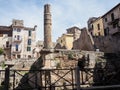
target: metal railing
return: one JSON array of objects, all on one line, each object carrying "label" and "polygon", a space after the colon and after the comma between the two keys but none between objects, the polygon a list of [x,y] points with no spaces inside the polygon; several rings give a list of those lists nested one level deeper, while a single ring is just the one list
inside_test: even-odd
[{"label": "metal railing", "polygon": [[[117,70],[116,73],[112,72],[109,72],[110,69],[106,68],[102,69],[94,68],[86,68],[83,70],[82,70],[78,68],[60,69],[49,69],[31,70],[9,70],[9,68],[8,67],[5,71],[3,70],[0,71],[0,75],[2,71],[2,77],[0,76],[1,80],[4,80],[5,88],[4,90],[20,90],[22,89],[27,90],[31,89],[46,90],[58,90],[56,89],[65,90],[102,90],[114,88],[116,90],[116,89],[120,89],[120,83],[119,78],[117,81],[116,77],[118,77],[120,73],[120,70]],[[114,81],[114,78],[116,83],[110,83]]]},{"label": "metal railing", "polygon": [[5,76],[5,70],[0,70],[0,84],[2,84],[4,80]]}]

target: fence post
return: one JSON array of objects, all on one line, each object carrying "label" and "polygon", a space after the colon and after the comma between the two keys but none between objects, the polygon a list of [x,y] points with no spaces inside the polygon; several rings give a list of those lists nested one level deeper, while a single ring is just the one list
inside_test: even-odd
[{"label": "fence post", "polygon": [[80,90],[80,70],[78,66],[77,65],[75,72],[75,76],[76,86],[77,90]]},{"label": "fence post", "polygon": [[55,90],[55,84],[51,84],[53,85],[50,85],[50,90]]},{"label": "fence post", "polygon": [[5,85],[4,90],[9,90],[9,80],[10,72],[9,68],[6,68],[5,71]]}]

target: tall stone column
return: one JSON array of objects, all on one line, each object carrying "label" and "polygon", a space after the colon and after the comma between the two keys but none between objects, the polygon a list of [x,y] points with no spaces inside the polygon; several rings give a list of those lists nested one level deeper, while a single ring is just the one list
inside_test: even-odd
[{"label": "tall stone column", "polygon": [[50,10],[50,6],[51,5],[47,4],[45,5],[44,6],[44,45],[45,49],[51,49],[52,47],[52,38],[51,34],[52,26],[51,14]]}]

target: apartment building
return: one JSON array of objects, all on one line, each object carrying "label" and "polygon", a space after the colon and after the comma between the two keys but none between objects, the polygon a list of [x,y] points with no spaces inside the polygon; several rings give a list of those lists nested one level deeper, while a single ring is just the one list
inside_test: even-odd
[{"label": "apartment building", "polygon": [[66,49],[71,50],[73,46],[73,42],[74,38],[73,40],[73,34],[63,34],[62,36],[57,39],[57,43],[55,48],[60,49]]},{"label": "apartment building", "polygon": [[93,34],[93,30],[94,32],[93,27],[93,22],[98,18],[96,17],[92,17],[88,19],[87,23],[89,32],[91,33],[92,36]]},{"label": "apartment building", "polygon": [[104,30],[103,23],[103,19],[104,18],[100,17],[97,18],[94,17],[88,20],[88,29],[92,36],[104,36]]},{"label": "apartment building", "polygon": [[118,4],[102,16],[97,18],[93,17],[88,20],[88,29],[92,36],[106,36],[115,34],[119,32],[120,32],[120,3]]},{"label": "apartment building", "polygon": [[[91,23],[91,28],[89,28],[89,30],[92,36],[104,36],[104,30],[103,23],[103,19],[100,17],[99,17],[92,22]],[[88,26],[89,26],[89,25],[88,24]]]},{"label": "apartment building", "polygon": [[[2,43],[0,44],[0,48],[1,46],[4,50],[4,52],[8,59],[13,58],[29,58],[33,57],[33,50],[35,47],[36,31],[36,26],[32,27],[34,28],[26,27],[25,28],[24,24],[23,20],[15,20],[15,19],[12,21],[12,25],[8,26],[0,26],[0,40]],[[9,49],[9,55],[7,52]]]},{"label": "apartment building", "polygon": [[67,31],[68,34],[73,34],[74,41],[75,40],[76,40],[80,37],[81,31],[81,29],[75,26],[74,27],[68,28]]},{"label": "apartment building", "polygon": [[118,4],[106,13],[102,16],[103,20],[104,30],[105,36],[110,35],[116,34],[116,33],[120,32],[120,3]]},{"label": "apartment building", "polygon": [[[88,22],[88,28],[90,33],[92,29],[92,36],[104,36],[102,37],[93,37],[94,43],[95,43],[95,47],[101,51],[108,53],[119,53],[120,51],[120,46],[119,48],[120,44],[120,3],[118,4],[110,10],[100,17],[96,19],[94,19],[91,23],[88,19],[89,24]],[[91,28],[89,27],[90,25],[91,27]]]},{"label": "apartment building", "polygon": [[62,36],[57,39],[57,43],[55,47],[55,48],[60,49],[66,49],[70,50],[73,49],[73,42],[77,40],[80,36],[81,32],[81,29],[75,26],[67,29],[66,28],[67,33],[63,34]]},{"label": "apartment building", "polygon": [[0,26],[0,48],[3,48],[4,50],[5,55],[6,59],[10,59],[11,57],[11,52],[12,38],[12,27],[10,26]]}]

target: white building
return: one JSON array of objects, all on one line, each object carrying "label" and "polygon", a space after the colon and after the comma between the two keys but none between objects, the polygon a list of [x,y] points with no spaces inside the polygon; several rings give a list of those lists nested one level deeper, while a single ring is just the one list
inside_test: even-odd
[{"label": "white building", "polygon": [[[33,50],[35,47],[36,32],[35,28],[36,30],[36,26],[34,26],[34,28],[25,27],[23,21],[24,20],[13,20],[12,23],[12,25],[8,27],[6,26],[8,30],[7,30],[2,26],[0,26],[0,41],[3,42],[3,46],[1,43],[0,45],[3,49],[4,48],[5,53],[8,57],[9,56],[9,58],[29,58],[33,57]],[[9,53],[6,53],[6,49],[3,47],[7,47],[7,50],[9,50],[10,55],[7,54]],[[4,28],[1,28],[2,27]]]}]

